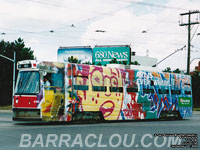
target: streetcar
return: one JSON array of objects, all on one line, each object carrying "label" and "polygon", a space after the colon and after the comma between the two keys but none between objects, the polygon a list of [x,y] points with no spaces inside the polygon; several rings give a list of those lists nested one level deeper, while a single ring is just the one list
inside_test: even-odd
[{"label": "streetcar", "polygon": [[107,66],[100,66],[81,64],[65,63],[29,60],[26,60],[17,62],[17,68],[19,71],[16,84],[13,106],[13,120],[25,120],[29,121],[33,120],[48,121],[66,121],[64,122],[91,120],[134,120],[168,118],[187,118],[192,116],[192,97],[191,78],[189,75],[170,73],[148,69],[142,67],[134,69],[134,65],[126,66],[111,64]]}]

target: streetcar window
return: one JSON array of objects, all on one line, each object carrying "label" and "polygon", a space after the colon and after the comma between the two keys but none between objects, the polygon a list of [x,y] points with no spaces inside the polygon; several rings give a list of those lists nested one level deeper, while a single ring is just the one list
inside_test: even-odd
[{"label": "streetcar window", "polygon": [[23,72],[19,72],[16,85],[16,94],[38,94],[40,90],[40,77],[39,72],[33,71],[21,71]]},{"label": "streetcar window", "polygon": [[152,85],[150,86],[154,86],[154,81],[152,79],[150,84]]},{"label": "streetcar window", "polygon": [[169,90],[163,89],[159,89],[159,94],[169,94]]},{"label": "streetcar window", "polygon": [[191,91],[185,91],[185,95],[191,95]]},{"label": "streetcar window", "polygon": [[143,89],[143,93],[154,93],[154,90],[152,89]]},{"label": "streetcar window", "polygon": [[127,92],[138,92],[138,88],[127,88]]},{"label": "streetcar window", "polygon": [[74,77],[74,87],[73,85],[75,91],[76,90],[81,90],[85,91],[89,89],[88,82],[88,77],[84,76],[80,76],[76,75]]},{"label": "streetcar window", "polygon": [[181,93],[181,91],[179,90],[171,90],[171,94],[176,95],[180,95]]},{"label": "streetcar window", "polygon": [[123,87],[110,87],[110,92],[118,92],[123,93]]},{"label": "streetcar window", "polygon": [[64,85],[63,78],[63,74],[61,73],[53,73],[51,77],[52,86],[61,87],[65,86]]},{"label": "streetcar window", "polygon": [[[47,84],[46,86],[63,87],[64,86],[64,82],[63,75],[62,73],[47,73],[44,77],[44,81],[45,79],[48,80],[49,84],[50,85]],[[45,80],[44,82],[46,82]]]},{"label": "streetcar window", "polygon": [[88,76],[75,75],[74,76],[74,77],[85,78],[89,79],[88,78]]},{"label": "streetcar window", "polygon": [[93,91],[106,92],[107,91],[107,87],[105,86],[93,86],[92,89]]},{"label": "streetcar window", "polygon": [[88,90],[88,86],[86,85],[74,85],[74,90],[84,90],[82,91]]}]

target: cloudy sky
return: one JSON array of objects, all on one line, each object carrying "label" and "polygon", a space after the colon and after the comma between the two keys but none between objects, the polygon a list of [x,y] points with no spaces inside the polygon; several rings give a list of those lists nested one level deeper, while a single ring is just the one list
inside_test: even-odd
[{"label": "cloudy sky", "polygon": [[[187,26],[179,26],[180,17],[179,14],[187,12],[190,10],[198,10],[200,7],[200,0],[0,0],[0,40],[13,41],[20,37],[24,40],[27,47],[31,47],[38,60],[57,61],[57,49],[61,46],[86,46],[91,45],[92,47],[96,45],[120,45],[127,44],[131,45],[132,51],[136,51],[136,55],[145,56],[148,49],[149,51],[149,56],[161,60],[168,55],[188,44],[187,43]],[[186,71],[187,52],[187,48],[178,52],[162,62],[159,66],[162,70],[169,66],[173,69],[179,68]],[[199,57],[200,59],[200,36],[197,35],[200,31],[199,25],[193,25],[191,33],[192,40],[191,42],[192,46],[191,59]],[[191,70],[193,70],[199,60],[194,60],[191,65]],[[192,21],[196,21],[200,16],[192,15]],[[187,23],[187,17],[182,17],[182,23]],[[106,31],[104,32],[94,32],[97,30]]]}]

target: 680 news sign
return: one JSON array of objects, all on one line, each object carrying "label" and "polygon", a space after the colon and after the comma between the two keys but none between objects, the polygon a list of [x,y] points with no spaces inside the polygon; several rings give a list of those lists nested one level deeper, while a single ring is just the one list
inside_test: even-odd
[{"label": "680 news sign", "polygon": [[105,64],[107,64],[114,59],[115,59],[119,62],[125,62],[123,61],[127,62],[128,65],[130,61],[130,47],[126,46],[127,47],[95,47],[93,50],[93,62],[96,64],[100,63],[99,62],[104,65]]},{"label": "680 news sign", "polygon": [[128,58],[128,52],[121,52],[107,51],[97,51],[95,54],[95,58],[108,58],[115,59],[113,58],[119,59],[123,59],[127,60]]}]

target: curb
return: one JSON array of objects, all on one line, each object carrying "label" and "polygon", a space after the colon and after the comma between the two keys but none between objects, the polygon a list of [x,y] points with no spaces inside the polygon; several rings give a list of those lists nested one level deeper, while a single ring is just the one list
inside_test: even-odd
[{"label": "curb", "polygon": [[0,113],[12,113],[12,110],[0,110]]}]

